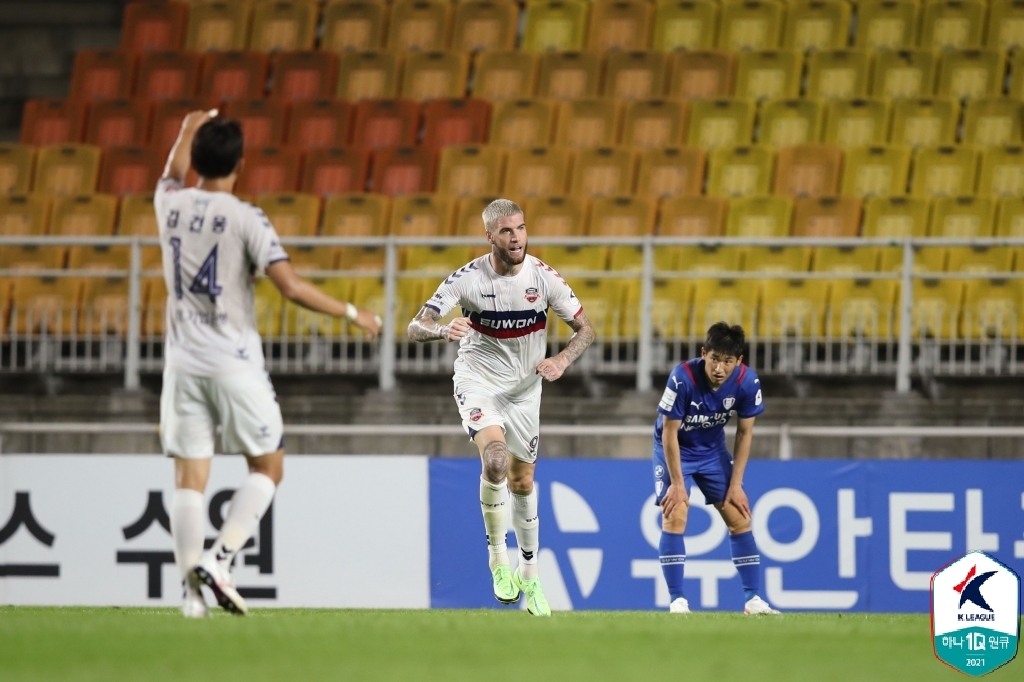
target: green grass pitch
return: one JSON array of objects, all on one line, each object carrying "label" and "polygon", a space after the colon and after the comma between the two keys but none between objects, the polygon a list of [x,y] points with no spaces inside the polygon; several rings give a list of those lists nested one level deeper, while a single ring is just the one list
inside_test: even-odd
[{"label": "green grass pitch", "polygon": [[[173,609],[0,607],[0,680],[7,682],[49,681],[80,682],[211,680],[215,682],[413,680],[533,682],[543,680],[663,680],[723,682],[748,679],[752,682],[933,681],[969,679],[933,659],[927,615],[786,614],[780,617],[745,618],[742,614],[700,613],[683,616],[649,612],[591,612],[557,613],[550,619],[533,618],[521,612],[429,610],[256,610],[244,619],[220,613],[204,621],[186,621]],[[1024,680],[1024,663],[1017,659],[985,679]]]}]

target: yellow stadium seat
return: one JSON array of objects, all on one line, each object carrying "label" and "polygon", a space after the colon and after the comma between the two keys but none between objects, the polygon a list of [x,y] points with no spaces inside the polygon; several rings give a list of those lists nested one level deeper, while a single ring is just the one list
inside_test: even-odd
[{"label": "yellow stadium seat", "polygon": [[519,199],[529,199],[551,195],[560,195],[567,191],[570,176],[571,158],[566,150],[550,147],[535,147],[527,149],[514,149],[509,152],[502,192],[506,195]]},{"label": "yellow stadium seat", "polygon": [[[485,229],[482,217],[482,213],[488,205],[499,197],[493,194],[462,197],[458,200],[454,227],[453,236],[470,237],[476,237],[480,239],[480,246],[470,246],[471,258],[489,253],[490,249],[485,240]],[[532,220],[527,225],[532,234]]]},{"label": "yellow stadium seat", "polygon": [[1024,121],[1024,102],[1000,97],[971,99],[965,106],[962,139],[963,144],[981,148],[1017,144],[1022,141],[1022,121]]},{"label": "yellow stadium seat", "polygon": [[636,100],[626,103],[620,143],[627,146],[648,149],[670,147],[681,143],[686,128],[688,109],[685,102],[677,100],[655,99],[651,100]]},{"label": "yellow stadium seat", "polygon": [[827,307],[828,287],[818,280],[796,279],[773,279],[762,282],[762,297],[759,334],[765,338],[816,338],[824,334],[824,320]]},{"label": "yellow stadium seat", "polygon": [[[455,202],[447,197],[429,194],[412,194],[393,198],[389,233],[395,236],[410,237],[448,236],[450,233]],[[448,260],[449,254],[443,247],[419,246],[409,246],[399,248],[399,259],[405,269],[412,270],[423,270],[447,274],[454,269]]]},{"label": "yellow stadium seat", "polygon": [[[345,321],[300,307],[290,302],[285,302],[283,306],[284,329],[289,336],[318,336],[329,337],[340,336],[346,328],[351,329]],[[327,294],[344,301],[351,301],[352,297],[353,282],[349,279],[330,278],[312,274],[308,277],[312,283]],[[399,291],[405,281],[399,280]],[[307,268],[314,272],[314,268]]]},{"label": "yellow stadium seat", "polygon": [[[381,315],[385,314],[385,294],[383,281],[376,278],[365,277],[354,279],[352,283],[351,302],[359,307],[369,309]],[[424,301],[419,301],[411,305],[421,306]],[[397,316],[397,310],[394,319],[404,319],[406,318]],[[414,310],[410,318],[416,313]],[[408,302],[405,302],[408,309]]]},{"label": "yellow stadium seat", "polygon": [[802,56],[799,52],[789,50],[785,51],[752,51],[740,53],[738,57],[735,96],[742,99],[758,100],[791,98],[799,95],[802,70]]},{"label": "yellow stadium seat", "polygon": [[737,250],[743,251],[744,270],[752,272],[769,272],[773,273],[784,272],[806,272],[810,265],[812,250],[808,247],[796,247],[773,246],[769,247],[748,247]]},{"label": "yellow stadium seat", "polygon": [[[651,235],[654,231],[657,200],[620,196],[599,198],[592,202],[587,233],[590,237],[639,237]],[[643,249],[639,246],[612,245],[609,249],[609,268],[615,270],[643,270]]]},{"label": "yellow stadium seat", "polygon": [[549,143],[554,133],[556,108],[553,102],[535,99],[529,100],[512,100],[496,102],[492,110],[491,122],[490,143],[502,146],[516,148],[532,147]]},{"label": "yellow stadium seat", "polygon": [[948,50],[942,53],[939,64],[937,95],[951,97],[961,100],[990,96],[997,96],[1001,93],[1005,71],[1005,55],[996,49],[979,49],[977,50]]},{"label": "yellow stadium seat", "polygon": [[486,50],[509,50],[514,49],[519,16],[519,6],[511,0],[483,0],[482,1],[456,3],[454,25],[451,43],[451,49],[462,52],[478,52]]},{"label": "yellow stadium seat", "polygon": [[637,167],[637,153],[633,150],[621,147],[601,147],[579,150],[576,154],[570,192],[576,196],[592,198],[630,195],[633,191]]},{"label": "yellow stadium seat", "polygon": [[914,197],[873,197],[865,200],[862,235],[867,238],[923,238],[927,234],[929,214],[929,203],[927,199]]},{"label": "yellow stadium seat", "polygon": [[765,197],[743,197],[730,200],[725,235],[731,237],[789,237],[792,214],[792,199],[782,196],[767,196]]},{"label": "yellow stadium seat", "polygon": [[470,145],[452,145],[444,148],[440,155],[439,171],[437,189],[438,193],[455,197],[465,197],[488,193],[497,193],[502,186],[506,154],[502,149],[492,146]]},{"label": "yellow stadium seat", "polygon": [[249,47],[253,50],[267,52],[303,50],[310,50],[314,48],[319,17],[319,7],[316,0],[276,0],[272,2],[258,2],[254,7]]},{"label": "yellow stadium seat", "polygon": [[[320,196],[298,193],[266,193],[259,196],[256,204],[267,216],[279,235],[283,237],[316,237],[320,224],[322,204]],[[308,267],[316,269],[328,269],[334,266],[335,252],[332,247],[291,246],[286,248],[293,264],[297,269]]]},{"label": "yellow stadium seat", "polygon": [[843,238],[850,237],[857,237],[859,232],[862,206],[860,198],[850,197],[800,197],[794,200],[792,235],[798,237]]},{"label": "yellow stadium seat", "polygon": [[384,47],[385,27],[389,6],[385,4],[360,0],[346,0],[338,2],[331,2],[324,8],[322,48],[336,53],[355,52],[380,49]]},{"label": "yellow stadium seat", "polygon": [[9,331],[20,334],[70,335],[77,330],[76,319],[81,300],[82,284],[79,279],[66,277],[42,277],[23,276],[14,278],[12,288]]},{"label": "yellow stadium seat", "polygon": [[666,76],[668,67],[666,54],[658,52],[633,52],[616,51],[608,53],[606,63],[603,92],[605,96],[612,97],[623,101],[651,99],[665,95]]},{"label": "yellow stadium seat", "polygon": [[244,50],[247,46],[253,7],[248,3],[224,0],[217,2],[206,2],[190,7],[189,20],[185,48],[198,52]]},{"label": "yellow stadium seat", "polygon": [[911,314],[911,327],[914,338],[921,339],[949,339],[955,335],[959,327],[959,315],[964,295],[964,282],[956,280],[941,280],[917,279],[913,285],[913,304]]},{"label": "yellow stadium seat", "polygon": [[465,98],[469,63],[468,54],[459,52],[412,52],[406,58],[403,73],[402,86],[400,92],[402,97],[419,101],[435,99],[458,98]]},{"label": "yellow stadium seat", "polygon": [[0,143],[0,195],[25,194],[30,191],[35,158],[35,149],[26,145]]},{"label": "yellow stadium seat", "polygon": [[966,282],[961,329],[962,336],[969,339],[1013,338],[1024,339],[1024,280],[1018,279],[994,278],[986,280],[970,280]]},{"label": "yellow stadium seat", "polygon": [[[1024,195],[1001,198],[998,203],[998,211],[996,227],[996,235],[1002,237],[1010,237],[1019,238],[1024,237]],[[1024,270],[1024,247],[1015,247],[1016,254],[1016,270]]]},{"label": "yellow stadium seat", "polygon": [[867,339],[890,340],[895,336],[899,319],[897,306],[899,291],[898,281],[874,279],[876,280],[837,279],[832,282],[830,288],[830,313],[826,322],[826,336],[844,338],[854,337]]},{"label": "yellow stadium seat", "polygon": [[151,339],[163,336],[166,304],[168,296],[165,281],[162,277],[143,279],[143,307],[141,313],[141,332],[144,339]]},{"label": "yellow stadium seat", "polygon": [[[46,196],[38,194],[28,195],[0,195],[0,234],[7,236],[41,236],[47,233],[52,202]],[[0,268],[31,269],[53,269],[62,268],[66,247],[27,245],[9,245],[0,248]],[[0,308],[0,321],[3,317],[3,310]]]},{"label": "yellow stadium seat", "polygon": [[766,195],[770,193],[775,162],[774,154],[769,148],[754,146],[722,148],[713,150],[709,156],[709,168],[706,192],[710,196],[725,198]]},{"label": "yellow stadium seat", "polygon": [[390,51],[378,52],[351,52],[343,54],[340,60],[337,94],[339,98],[354,102],[365,99],[385,99],[397,96],[399,89],[400,62],[398,54]]},{"label": "yellow stadium seat", "polygon": [[435,51],[445,49],[448,42],[451,14],[451,7],[450,3],[431,0],[397,0],[392,6],[389,22],[386,45],[389,50],[398,51]]},{"label": "yellow stadium seat", "polygon": [[[585,200],[573,197],[559,196],[548,196],[538,199],[529,199],[524,207],[531,235],[537,237],[582,237],[587,226],[588,213]],[[561,246],[547,245],[531,248],[532,252],[543,260],[562,272],[573,272],[603,270],[607,264],[607,247]]]},{"label": "yellow stadium seat", "polygon": [[842,188],[842,195],[865,199],[872,197],[902,196],[907,193],[911,156],[911,148],[901,145],[859,147],[848,150],[845,159]]},{"label": "yellow stadium seat", "polygon": [[890,140],[893,144],[904,145],[914,148],[925,146],[951,145],[955,143],[959,114],[959,104],[950,98],[940,99],[906,99],[894,101],[892,128],[890,134]]},{"label": "yellow stadium seat", "polygon": [[934,200],[929,225],[929,236],[955,238],[990,237],[994,235],[996,202],[986,197],[960,196],[958,197],[941,197]]},{"label": "yellow stadium seat", "polygon": [[784,8],[781,4],[772,1],[748,0],[744,2],[725,3],[722,7],[718,38],[717,44],[719,48],[734,51],[761,50],[771,50],[777,48],[781,42]]},{"label": "yellow stadium seat", "polygon": [[880,253],[878,247],[852,246],[841,246],[839,247],[815,247],[813,257],[813,270],[817,272],[851,273],[862,272],[875,272],[878,268],[878,261]]},{"label": "yellow stadium seat", "polygon": [[974,0],[936,0],[924,4],[922,19],[920,44],[923,48],[942,50],[960,50],[980,47],[982,43],[986,10],[985,3]]},{"label": "yellow stadium seat", "polygon": [[1024,5],[1018,0],[1007,1],[990,3],[990,12],[985,43],[986,47],[994,48],[1007,52],[1019,52],[1020,48],[1024,47]]},{"label": "yellow stadium seat", "polygon": [[[349,194],[338,194],[328,197],[325,202],[321,235],[325,237],[379,237],[387,234],[390,218],[390,199],[384,195],[364,193],[353,193]],[[361,269],[378,270],[383,269],[385,262],[384,247],[370,246],[338,247],[339,256],[335,267],[345,270],[356,270]]]},{"label": "yellow stadium seat", "polygon": [[[659,264],[658,269],[708,273],[717,276],[726,276],[721,273],[731,273],[740,271],[743,258],[743,249],[738,247],[723,245],[672,246],[674,258],[670,260],[666,258],[664,268]],[[659,260],[656,253],[656,262]]]},{"label": "yellow stadium seat", "polygon": [[916,150],[914,156],[914,165],[911,186],[913,195],[920,197],[935,197],[966,196],[974,193],[977,177],[979,156],[976,150],[966,147],[923,147]]},{"label": "yellow stadium seat", "polygon": [[755,329],[754,323],[760,298],[760,287],[752,280],[708,279],[695,280],[693,314],[691,318],[691,325],[688,336],[701,338],[710,326],[720,321],[724,321],[731,325],[741,324],[745,329]]},{"label": "yellow stadium seat", "polygon": [[679,196],[663,200],[661,205],[658,235],[663,236],[693,237],[706,236],[715,237],[724,235],[727,204],[724,200],[702,196]]},{"label": "yellow stadium seat", "polygon": [[1009,59],[1010,65],[1010,75],[1009,96],[1018,99],[1024,98],[1024,50],[1018,49],[1013,52]]},{"label": "yellow stadium seat", "polygon": [[1024,196],[1024,148],[1018,145],[993,148],[986,150],[983,156],[980,174],[978,192],[979,196],[1006,197],[1019,197]]},{"label": "yellow stadium seat", "polygon": [[[127,194],[121,198],[116,231],[119,236],[137,236],[156,237],[160,234],[156,218],[154,204],[154,194],[151,192]],[[160,246],[142,246],[142,266],[144,270],[158,269],[162,267],[162,258]]]},{"label": "yellow stadium seat", "polygon": [[700,147],[706,150],[749,144],[752,138],[755,113],[754,103],[743,100],[733,100],[700,100],[692,102],[687,140],[688,144]]},{"label": "yellow stadium seat", "polygon": [[[693,301],[694,282],[683,279],[654,279],[652,296],[652,321],[655,335],[663,339],[678,339],[687,337],[690,329],[690,318]],[[627,305],[627,311],[636,307]]]},{"label": "yellow stadium seat", "polygon": [[801,0],[788,4],[783,46],[788,49],[803,51],[842,49],[846,46],[849,34],[851,16],[850,5],[840,0]]},{"label": "yellow stadium seat", "polygon": [[732,53],[722,51],[706,50],[686,51],[680,50],[670,55],[667,89],[670,96],[678,98],[695,99],[703,99],[729,97],[733,94],[735,78],[735,58]]},{"label": "yellow stadium seat", "polygon": [[[598,337],[607,340],[615,339],[621,336],[623,326],[624,290],[620,282],[613,279],[584,279],[568,277],[567,281],[580,301],[588,318],[591,322]],[[558,333],[563,334],[567,332],[560,321],[556,318],[549,321],[549,325],[558,324],[561,328]],[[555,270],[562,270],[554,264]]]},{"label": "yellow stadium seat", "polygon": [[801,99],[771,100],[760,103],[759,143],[778,149],[789,146],[800,145],[817,142],[820,138],[824,127],[824,105],[819,100]]},{"label": "yellow stadium seat", "polygon": [[884,144],[887,140],[889,128],[889,107],[887,101],[878,99],[854,99],[852,100],[834,100],[828,103],[824,138],[826,142],[845,148],[860,146]]},{"label": "yellow stadium seat", "polygon": [[584,47],[589,5],[578,0],[539,0],[526,6],[525,25],[521,43],[521,49],[533,52],[565,51],[580,50]]},{"label": "yellow stadium seat", "polygon": [[719,4],[709,0],[682,0],[677,2],[664,2],[656,4],[652,42],[653,49],[669,53],[679,50],[706,50],[714,47],[718,28]]},{"label": "yellow stadium seat", "polygon": [[514,50],[505,51],[486,51],[476,57],[473,82],[473,95],[491,102],[529,98],[534,95],[536,85],[538,58],[535,54]]},{"label": "yellow stadium seat", "polygon": [[[871,93],[873,97],[896,99],[929,97],[934,93],[938,63],[937,54],[930,49],[885,50],[877,51],[875,56],[874,75]],[[899,6],[912,7],[910,3],[899,2]],[[871,3],[865,7],[878,7],[877,3]]]},{"label": "yellow stadium seat", "polygon": [[843,153],[837,146],[825,144],[803,144],[793,146],[783,147],[779,152],[775,176],[774,193],[793,197],[804,196],[830,196],[838,193],[842,165]]},{"label": "yellow stadium seat", "polygon": [[[55,236],[110,236],[114,234],[117,212],[117,198],[111,195],[92,194],[60,198],[54,201],[50,217],[49,234]],[[128,267],[129,253],[127,247],[87,246],[73,246],[67,249],[71,267],[83,268],[93,263],[105,263],[112,269]]]},{"label": "yellow stadium seat", "polygon": [[617,101],[612,99],[581,99],[561,102],[557,117],[555,136],[555,144],[573,148],[596,147],[617,139],[621,121],[621,109]]},{"label": "yellow stadium seat", "polygon": [[81,303],[77,315],[77,332],[89,335],[106,335],[126,336],[128,327],[129,295],[128,279],[121,277],[113,277],[107,278],[91,277],[83,278]]},{"label": "yellow stadium seat", "polygon": [[684,196],[694,196],[702,194],[706,156],[703,150],[693,147],[666,147],[645,150],[641,157],[636,194],[641,197],[660,199]]},{"label": "yellow stadium seat", "polygon": [[97,183],[101,151],[93,145],[75,145],[63,145],[45,146],[39,149],[36,164],[33,182],[34,191],[61,197],[94,192]]},{"label": "yellow stadium seat", "polygon": [[1011,248],[996,246],[981,246],[969,247],[964,246],[960,247],[949,247],[946,268],[948,272],[993,273],[1004,273],[1009,272],[1013,269],[1014,252]]},{"label": "yellow stadium seat", "polygon": [[855,45],[860,48],[880,50],[899,50],[916,44],[917,30],[919,23],[919,10],[918,3],[886,0],[881,2],[858,3],[858,13],[856,39]]},{"label": "yellow stadium seat", "polygon": [[587,48],[599,52],[614,50],[626,51],[643,50],[649,46],[653,15],[653,8],[651,3],[641,0],[599,0],[592,3],[587,42]]},{"label": "yellow stadium seat", "polygon": [[825,99],[847,99],[867,96],[871,64],[869,52],[862,50],[840,50],[815,51],[808,56],[808,70],[806,92],[807,97]]},{"label": "yellow stadium seat", "polygon": [[602,64],[598,54],[590,52],[552,52],[540,56],[540,62],[537,92],[540,97],[568,100],[597,97],[599,93]]}]

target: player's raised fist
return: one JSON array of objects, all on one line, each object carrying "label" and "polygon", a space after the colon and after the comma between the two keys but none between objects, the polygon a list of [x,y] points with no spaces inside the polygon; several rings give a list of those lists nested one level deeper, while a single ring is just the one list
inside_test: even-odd
[{"label": "player's raised fist", "polygon": [[552,382],[560,378],[564,372],[565,368],[559,361],[554,358],[548,358],[539,363],[536,369],[537,373],[541,375],[543,379]]},{"label": "player's raised fist", "polygon": [[368,339],[373,339],[379,334],[382,328],[382,321],[380,317],[372,311],[363,309],[359,309],[355,319],[353,321],[354,324],[364,330]]},{"label": "player's raised fist", "polygon": [[182,130],[194,131],[218,114],[217,110],[201,111],[196,110],[189,113],[184,117],[182,124]]},{"label": "player's raised fist", "polygon": [[464,317],[455,318],[448,326],[447,333],[447,341],[459,341],[467,335],[471,327],[469,318]]}]

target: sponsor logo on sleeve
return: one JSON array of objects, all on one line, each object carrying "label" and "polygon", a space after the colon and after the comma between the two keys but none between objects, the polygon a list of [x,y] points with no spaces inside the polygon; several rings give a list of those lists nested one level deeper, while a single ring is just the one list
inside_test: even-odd
[{"label": "sponsor logo on sleeve", "polygon": [[675,403],[677,396],[677,392],[671,389],[666,387],[659,404],[660,408],[667,411],[671,411]]}]

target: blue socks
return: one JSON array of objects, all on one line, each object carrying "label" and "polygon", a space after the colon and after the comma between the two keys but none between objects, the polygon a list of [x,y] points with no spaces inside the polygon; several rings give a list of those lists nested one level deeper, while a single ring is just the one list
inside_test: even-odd
[{"label": "blue socks", "polygon": [[683,534],[679,534],[662,531],[659,549],[661,567],[669,590],[671,601],[684,597],[683,588],[685,558],[685,546]]},{"label": "blue socks", "polygon": [[[760,556],[754,540],[752,530],[735,535],[730,535],[732,560],[740,576],[746,601],[759,595],[760,585]],[[662,548],[664,548],[664,533],[663,534]],[[660,553],[665,554],[664,549]],[[664,556],[662,561],[664,565]]]}]

